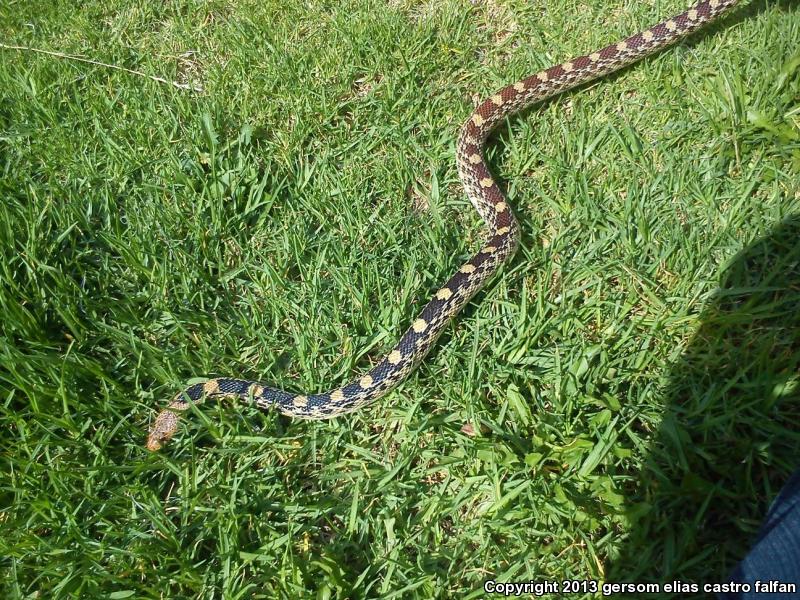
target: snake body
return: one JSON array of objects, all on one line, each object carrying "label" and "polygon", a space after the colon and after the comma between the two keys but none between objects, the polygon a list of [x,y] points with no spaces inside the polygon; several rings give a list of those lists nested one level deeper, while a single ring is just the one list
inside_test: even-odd
[{"label": "snake body", "polygon": [[367,373],[342,387],[320,394],[294,393],[266,386],[259,382],[234,378],[216,378],[190,386],[175,397],[152,423],[146,448],[155,451],[171,438],[177,429],[180,414],[189,408],[189,403],[216,396],[236,397],[253,402],[261,409],[277,408],[281,413],[304,419],[325,419],[352,412],[383,396],[406,377],[428,353],[448,323],[515,252],[519,242],[519,226],[500,188],[492,176],[484,156],[484,145],[491,131],[506,117],[531,105],[628,65],[680,39],[717,18],[737,4],[740,0],[704,0],[682,13],[641,32],[589,54],[578,57],[521,80],[498,91],[479,105],[462,127],[456,148],[457,170],[469,199],[488,227],[489,237],[483,248],[467,262],[441,287],[391,351]]}]

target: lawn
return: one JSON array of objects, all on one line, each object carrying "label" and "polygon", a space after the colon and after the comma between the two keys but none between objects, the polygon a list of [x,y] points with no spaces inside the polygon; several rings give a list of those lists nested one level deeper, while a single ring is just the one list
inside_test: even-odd
[{"label": "lawn", "polygon": [[[457,181],[454,152],[459,127],[477,101],[516,79],[617,40],[685,9],[685,2],[477,0],[123,2],[5,1],[0,9],[0,461],[0,594],[5,598],[482,598],[484,581],[719,582],[747,549],[770,502],[798,463],[800,405],[800,7],[793,0],[752,0],[709,29],[633,67],[512,117],[494,136],[489,159],[522,225],[523,243],[515,258],[454,322],[428,359],[403,385],[373,406],[333,421],[307,422],[214,401],[198,407],[171,444],[155,455],[143,448],[148,425],[167,400],[196,377],[244,376],[299,391],[324,391],[363,372],[383,356],[438,286],[479,247],[483,228]],[[590,592],[546,597],[595,598]]]}]

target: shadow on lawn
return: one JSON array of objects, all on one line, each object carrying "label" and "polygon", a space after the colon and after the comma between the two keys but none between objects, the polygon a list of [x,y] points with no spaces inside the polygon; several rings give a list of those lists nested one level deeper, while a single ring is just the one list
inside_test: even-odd
[{"label": "shadow on lawn", "polygon": [[629,494],[630,536],[606,573],[609,581],[693,582],[726,581],[731,568],[747,551],[772,500],[800,462],[797,426],[800,416],[800,216],[794,216],[777,225],[771,233],[740,252],[723,271],[719,288],[701,315],[701,325],[683,356],[674,366],[666,395],[665,416],[635,490]]}]

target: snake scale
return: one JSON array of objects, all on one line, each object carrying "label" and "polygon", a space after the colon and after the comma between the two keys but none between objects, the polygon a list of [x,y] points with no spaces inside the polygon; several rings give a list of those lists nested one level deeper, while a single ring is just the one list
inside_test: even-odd
[{"label": "snake scale", "polygon": [[178,394],[153,422],[147,442],[148,450],[157,451],[177,430],[180,414],[188,409],[190,404],[206,397],[235,397],[253,402],[261,409],[275,407],[283,414],[306,419],[325,419],[352,412],[381,397],[405,378],[428,353],[448,323],[515,252],[519,242],[519,226],[485,160],[484,145],[491,131],[506,117],[531,105],[628,65],[678,40],[714,20],[737,4],[740,0],[704,0],[684,12],[632,36],[593,52],[549,68],[506,87],[492,95],[477,107],[461,129],[456,148],[457,170],[469,199],[489,228],[488,240],[480,251],[461,267],[437,292],[393,349],[367,373],[342,387],[320,394],[293,393],[269,387],[258,382],[234,378],[217,378],[192,385]]}]

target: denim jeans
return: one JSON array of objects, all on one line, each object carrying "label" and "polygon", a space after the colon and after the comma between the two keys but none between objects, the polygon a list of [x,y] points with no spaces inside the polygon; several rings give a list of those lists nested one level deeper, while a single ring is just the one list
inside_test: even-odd
[{"label": "denim jeans", "polygon": [[[766,519],[751,550],[734,570],[729,579],[734,582],[750,584],[751,590],[717,595],[720,600],[786,600],[790,598],[800,598],[800,469],[792,476],[769,509]],[[790,593],[771,591],[764,592],[764,587],[774,581],[784,584],[795,584],[795,591]],[[760,583],[759,591],[756,590],[756,582]]]}]

